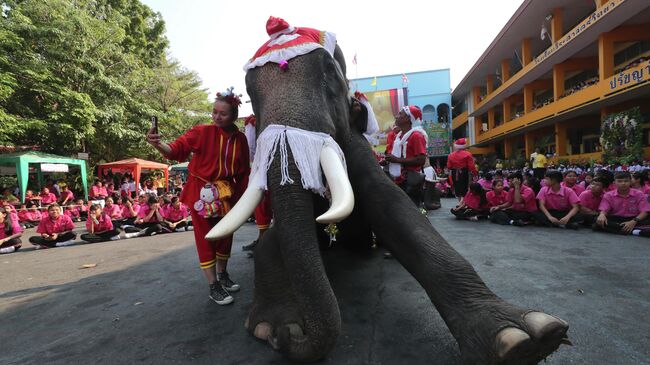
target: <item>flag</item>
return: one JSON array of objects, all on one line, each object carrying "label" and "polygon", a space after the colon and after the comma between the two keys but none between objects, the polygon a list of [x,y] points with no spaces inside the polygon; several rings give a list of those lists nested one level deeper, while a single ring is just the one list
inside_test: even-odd
[{"label": "flag", "polygon": [[357,65],[357,54],[355,53],[353,58],[352,63],[355,65]]},{"label": "flag", "polygon": [[403,73],[402,78],[402,83],[404,84],[408,84],[409,80],[408,82],[408,76],[407,78],[406,74]]},{"label": "flag", "polygon": [[377,79],[378,78],[374,77],[371,83],[371,86],[377,86]]}]

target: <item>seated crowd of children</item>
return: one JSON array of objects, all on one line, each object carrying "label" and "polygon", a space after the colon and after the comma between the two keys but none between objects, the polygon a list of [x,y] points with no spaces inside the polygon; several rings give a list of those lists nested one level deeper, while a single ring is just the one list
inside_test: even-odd
[{"label": "seated crowd of children", "polygon": [[650,205],[649,201],[650,183],[647,178],[649,170],[633,172],[600,170],[597,174],[583,173],[580,180],[576,171],[570,170],[563,171],[548,170],[543,181],[538,182],[531,176],[524,177],[521,172],[513,172],[505,179],[485,174],[482,179],[471,184],[469,191],[450,212],[458,218],[476,221],[482,218],[488,218],[491,222],[504,225],[524,226],[534,224],[542,226],[578,229],[581,225],[590,227],[594,230],[613,233],[628,234],[650,237]]},{"label": "seated crowd of children", "polygon": [[[29,189],[25,195],[25,203],[21,203],[14,197],[4,193],[0,198],[0,253],[9,253],[20,249],[22,244],[21,237],[25,229],[36,227],[37,236],[30,237],[29,241],[39,249],[66,246],[74,243],[76,238],[74,222],[85,221],[87,233],[81,234],[81,240],[91,243],[165,233],[178,232],[194,229],[189,216],[189,210],[176,195],[168,194],[157,195],[143,192],[135,202],[129,194],[120,196],[112,192],[100,197],[104,190],[94,191],[90,201],[86,203],[83,199],[76,199],[64,184],[58,197],[50,191],[48,187],[44,187],[40,194],[36,195]],[[92,186],[102,188],[101,183]]]}]

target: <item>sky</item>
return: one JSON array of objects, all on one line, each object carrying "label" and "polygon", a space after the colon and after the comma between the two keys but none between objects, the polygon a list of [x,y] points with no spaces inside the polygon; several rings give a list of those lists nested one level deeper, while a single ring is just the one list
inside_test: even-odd
[{"label": "sky", "polygon": [[[283,18],[293,26],[314,28],[335,33],[346,60],[349,79],[450,68],[452,89],[460,82],[524,0],[454,0],[448,1],[438,0],[358,1],[332,0],[316,2],[307,0],[262,1],[230,0],[141,0],[156,12],[160,12],[166,23],[166,34],[170,44],[171,56],[180,61],[183,66],[198,73],[211,97],[231,86],[246,99],[243,65],[268,38],[265,28],[266,21],[270,15]],[[239,115],[251,114],[250,104],[244,104]],[[356,53],[357,65],[351,63]]]}]

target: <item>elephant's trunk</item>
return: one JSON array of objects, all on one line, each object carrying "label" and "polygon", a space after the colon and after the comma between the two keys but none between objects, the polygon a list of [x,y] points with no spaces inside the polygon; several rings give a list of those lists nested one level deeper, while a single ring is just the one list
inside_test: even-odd
[{"label": "elephant's trunk", "polygon": [[[287,326],[276,329],[277,347],[291,360],[301,362],[310,362],[320,360],[331,351],[340,332],[340,314],[337,302],[326,275],[317,240],[314,219],[313,194],[303,189],[300,184],[280,185],[281,178],[279,159],[275,159],[268,173],[268,178],[274,215],[274,227],[280,242],[282,262],[291,282],[303,319],[302,330]],[[291,156],[289,162],[289,172],[292,177],[300,176]]]}]

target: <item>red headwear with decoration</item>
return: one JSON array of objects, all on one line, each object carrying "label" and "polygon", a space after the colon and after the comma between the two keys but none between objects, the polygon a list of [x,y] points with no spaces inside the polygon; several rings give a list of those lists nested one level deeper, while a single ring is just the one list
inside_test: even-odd
[{"label": "red headwear with decoration", "polygon": [[466,149],[468,146],[467,147],[467,142],[465,138],[460,138],[455,141],[453,147],[458,150]]}]

